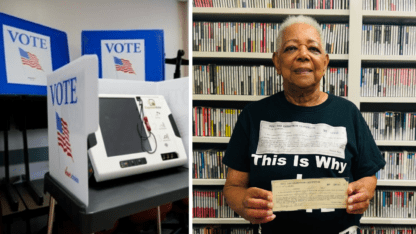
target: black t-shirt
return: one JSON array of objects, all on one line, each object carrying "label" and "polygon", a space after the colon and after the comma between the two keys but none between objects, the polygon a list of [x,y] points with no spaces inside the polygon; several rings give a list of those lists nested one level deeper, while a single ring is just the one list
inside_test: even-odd
[{"label": "black t-shirt", "polygon": [[[367,125],[360,112],[353,103],[343,98],[329,95],[327,100],[318,106],[308,107],[302,107],[291,104],[286,100],[283,91],[272,96],[246,106],[239,117],[226,151],[223,163],[235,170],[249,173],[249,187],[257,187],[271,191],[271,181],[284,179],[348,177],[350,182],[373,175],[383,167],[385,163]],[[285,212],[274,212],[276,218],[271,222],[262,225],[263,233],[339,233],[354,225],[359,226],[360,215],[347,214],[346,209],[336,209],[331,212],[316,209],[311,212],[305,210]]]}]

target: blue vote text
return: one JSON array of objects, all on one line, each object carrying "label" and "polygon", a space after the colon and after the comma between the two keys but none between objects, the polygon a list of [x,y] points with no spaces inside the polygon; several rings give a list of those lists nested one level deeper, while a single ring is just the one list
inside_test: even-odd
[{"label": "blue vote text", "polygon": [[14,44],[16,41],[23,45],[28,45],[34,47],[43,49],[47,49],[46,43],[46,39],[38,37],[31,35],[23,34],[25,33],[13,32],[12,30],[8,30],[10,36]]},{"label": "blue vote text", "polygon": [[51,94],[52,101],[52,105],[55,105],[55,103],[59,106],[61,105],[76,104],[78,99],[76,93],[76,87],[77,79],[78,78],[74,77],[57,83],[49,86]]},{"label": "blue vote text", "polygon": [[141,53],[141,43],[105,43],[105,45],[109,53],[110,53],[113,51],[116,53]]}]

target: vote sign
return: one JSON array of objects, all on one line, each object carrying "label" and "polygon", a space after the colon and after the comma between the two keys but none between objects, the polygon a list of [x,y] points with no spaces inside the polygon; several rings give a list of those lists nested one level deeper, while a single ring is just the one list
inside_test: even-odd
[{"label": "vote sign", "polygon": [[87,146],[87,136],[98,129],[98,59],[96,55],[87,55],[82,57],[47,75],[48,129],[49,161],[50,174],[55,179],[83,203],[88,207],[88,169]]},{"label": "vote sign", "polygon": [[1,25],[0,35],[0,95],[46,95],[46,74],[47,74],[69,62],[69,54],[66,33],[37,24],[0,13],[0,27]]},{"label": "vote sign", "polygon": [[101,40],[102,69],[103,77],[113,77],[117,79],[130,80],[145,80],[145,41],[142,39],[138,39],[134,40]]},{"label": "vote sign", "polygon": [[97,54],[99,59],[99,78],[105,78],[131,80],[160,81],[165,79],[165,59],[163,34],[163,30],[128,30],[126,31],[82,31],[82,54]]}]

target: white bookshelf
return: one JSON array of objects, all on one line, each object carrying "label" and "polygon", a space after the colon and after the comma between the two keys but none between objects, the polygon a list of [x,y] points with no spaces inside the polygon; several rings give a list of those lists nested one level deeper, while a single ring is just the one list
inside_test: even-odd
[{"label": "white bookshelf", "polygon": [[[193,142],[196,143],[228,143],[230,139],[230,137],[193,137]],[[376,142],[378,146],[416,146],[416,141],[384,141],[378,140]]]},{"label": "white bookshelf", "polygon": [[193,224],[250,224],[250,222],[242,218],[193,218]]},{"label": "white bookshelf", "polygon": [[[273,53],[262,53],[242,52],[193,52],[193,58],[214,59],[249,59],[253,60],[260,59],[262,60],[267,59],[271,60],[272,58]],[[348,54],[329,54],[329,56],[330,60],[343,61],[347,61],[348,59]]]},{"label": "white bookshelf", "polygon": [[290,15],[301,15],[299,14],[313,16],[339,17],[343,17],[348,18],[350,10],[334,10],[312,9],[288,9],[266,8],[215,8],[193,7],[193,16],[206,15],[231,15],[240,14],[241,16],[245,16],[249,15],[251,16],[258,15],[269,16],[273,16],[280,15],[286,17]]},{"label": "white bookshelf", "polygon": [[408,62],[416,62],[416,58],[415,56],[401,55],[390,55],[392,56],[386,55],[362,55],[362,56],[361,60],[364,62],[381,62],[398,63],[405,61]]},{"label": "white bookshelf", "polygon": [[[193,16],[195,21],[204,21],[208,19],[227,22],[249,22],[253,20],[269,22],[280,22],[289,15],[308,15],[326,23],[330,21],[348,23],[349,27],[349,54],[334,55],[330,54],[330,61],[341,62],[348,62],[348,99],[359,108],[361,103],[403,103],[416,104],[416,97],[361,97],[360,83],[361,75],[361,68],[369,64],[379,64],[378,67],[393,67],[397,65],[407,64],[411,67],[416,67],[416,56],[361,55],[361,41],[362,25],[371,23],[397,24],[416,23],[416,16],[414,12],[363,11],[361,1],[350,0],[350,10],[323,10],[277,9],[239,8],[235,9],[229,8],[193,8]],[[193,58],[197,61],[212,61],[219,60],[264,62],[272,59],[272,53],[212,52],[193,52]],[[221,95],[193,95],[193,101],[257,101],[267,96],[243,96]],[[361,224],[375,224],[416,225],[416,219],[384,218],[373,218],[365,217],[361,219]],[[209,218],[193,218],[193,224],[248,224],[249,222],[241,218],[237,219]],[[416,180],[378,180],[377,185],[392,187],[398,186],[403,187],[416,188]],[[229,143],[229,137],[193,137],[193,143]],[[389,146],[412,147],[416,146],[416,141],[375,141],[380,146]],[[224,185],[225,180],[219,179],[193,179],[193,185],[197,186]]]},{"label": "white bookshelf", "polygon": [[415,12],[397,11],[378,11],[362,10],[362,16],[364,19],[369,18],[376,18],[384,20],[383,21],[389,20],[393,20],[402,19],[400,20],[407,19],[414,19],[415,17]]},{"label": "white bookshelf", "polygon": [[[206,95],[194,94],[193,96],[193,100],[200,101],[257,101],[267,97],[269,97],[270,96],[262,95]],[[348,97],[344,97],[342,98],[348,99]]]},{"label": "white bookshelf", "polygon": [[192,182],[193,185],[206,185],[210,186],[209,185],[213,186],[218,185],[224,185],[226,180],[227,179],[193,179]]},{"label": "white bookshelf", "polygon": [[192,138],[194,143],[228,143],[230,139],[230,137],[194,137]]},{"label": "white bookshelf", "polygon": [[[366,217],[362,217],[360,221],[362,225],[363,224],[383,224],[404,225],[415,225],[416,221],[416,219],[394,218],[380,218]],[[193,218],[193,224],[211,224],[215,223],[216,224],[249,224],[250,222],[242,218]]]},{"label": "white bookshelf", "polygon": [[[416,180],[383,180],[379,179],[377,182],[377,185],[380,186],[390,186],[413,187],[411,186],[416,187]],[[207,185],[207,186],[211,185],[213,186],[224,185],[226,180],[224,179],[193,179],[192,182],[193,185]]]},{"label": "white bookshelf", "polygon": [[416,103],[416,97],[360,97],[360,102],[363,103],[399,103],[397,102],[404,103]]},{"label": "white bookshelf", "polygon": [[362,217],[360,221],[361,224],[380,224],[384,225],[385,224],[404,225],[415,225],[416,221],[416,219],[404,218],[380,218],[366,217]]},{"label": "white bookshelf", "polygon": [[412,187],[416,188],[416,180],[378,180],[377,183],[378,186],[397,186]]},{"label": "white bookshelf", "polygon": [[416,146],[416,141],[376,141],[377,145],[380,146]]},{"label": "white bookshelf", "polygon": [[194,94],[193,96],[193,100],[202,100],[221,101],[257,101],[267,97],[269,96],[265,96],[247,95],[200,95]]}]

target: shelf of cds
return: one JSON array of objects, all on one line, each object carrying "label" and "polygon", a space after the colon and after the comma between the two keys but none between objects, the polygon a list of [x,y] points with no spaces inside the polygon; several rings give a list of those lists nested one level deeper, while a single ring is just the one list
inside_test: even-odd
[{"label": "shelf of cds", "polygon": [[[209,96],[204,96],[206,101],[215,95],[228,95],[223,99],[217,96],[215,100],[223,100],[244,101],[242,100],[251,101],[260,100],[259,96],[269,96],[283,90],[283,80],[281,76],[276,74],[274,67],[261,65],[257,66],[232,66],[212,64],[206,65],[193,65],[193,82],[192,93],[198,95],[211,95]],[[341,67],[328,67],[326,73],[326,78],[321,80],[321,90],[328,93],[343,97],[347,97],[348,87],[348,69]],[[204,100],[203,97],[197,100]],[[405,94],[410,95],[410,91]],[[365,87],[369,86],[365,83]],[[245,96],[251,96],[251,98]]]},{"label": "shelf of cds", "polygon": [[[386,180],[378,179],[377,184],[379,186],[395,186],[404,187],[413,186],[416,184],[416,180]],[[193,185],[201,185],[210,186],[224,185],[226,180],[227,179],[193,179],[192,182]]]},{"label": "shelf of cds", "polygon": [[[263,53],[241,52],[223,52],[217,51],[219,52],[193,52],[193,58],[196,59],[249,59],[253,60],[260,59],[258,60],[271,59],[273,54],[274,53]],[[347,61],[348,59],[348,55],[346,54],[329,54],[330,60],[337,61]]]},{"label": "shelf of cds", "polygon": [[242,95],[212,95],[194,94],[193,96],[193,100],[202,100],[221,101],[257,101],[262,99],[266,96],[262,96]]},{"label": "shelf of cds", "polygon": [[[272,53],[276,50],[275,46],[277,42],[277,34],[279,27],[279,23],[261,22],[222,22],[200,21],[194,21],[192,29],[193,40],[192,41],[192,49],[196,52],[215,52],[212,54],[204,54],[207,56],[223,56],[223,58],[258,58],[260,59],[271,58]],[[349,24],[321,24],[323,40],[326,52],[329,54],[343,55],[348,54],[348,46]],[[242,56],[234,57],[233,53],[235,53]],[[371,38],[365,38],[368,44]],[[334,58],[346,58],[345,56],[339,57]]]},{"label": "shelf of cds", "polygon": [[361,228],[361,234],[371,234],[380,233],[391,234],[402,233],[411,234],[416,232],[416,227],[414,226],[396,225],[390,226],[392,225],[379,225],[375,226],[371,225],[361,225],[360,230]]},{"label": "shelf of cds", "polygon": [[[329,67],[337,69],[337,71],[328,70],[325,76],[326,86],[320,86],[323,91],[347,98],[359,108],[364,104],[388,104],[389,108],[399,103],[411,106],[405,110],[395,110],[385,109],[372,112],[365,109],[361,110],[388,165],[377,173],[377,186],[376,194],[368,211],[361,220],[363,233],[377,233],[373,230],[386,230],[393,231],[406,230],[406,233],[415,233],[416,215],[414,196],[416,189],[416,118],[416,39],[416,7],[414,1],[400,0],[393,1],[379,0],[345,1],[325,1],[336,5],[318,5],[321,1],[303,1],[293,0],[265,1],[237,0],[233,1],[213,0],[201,1],[195,0],[193,10],[193,94],[194,108],[211,109],[211,114],[193,111],[193,142],[199,147],[215,151],[218,146],[223,151],[229,140],[238,114],[226,120],[218,115],[220,111],[212,109],[242,108],[234,103],[246,103],[260,100],[282,90],[280,78],[274,74],[271,59],[276,44],[275,37],[282,21],[289,15],[307,15],[317,19],[324,31],[323,38],[325,42],[324,46],[330,57]],[[193,175],[192,180],[195,190],[214,191],[218,193],[225,183],[225,169],[214,169],[220,159],[201,154],[193,160]],[[222,225],[231,224],[246,225],[250,223],[242,218],[225,218],[212,211],[194,216],[193,224],[203,225],[218,224]],[[198,205],[213,205],[212,196]],[[202,150],[194,147],[194,151]]]},{"label": "shelf of cds", "polygon": [[245,226],[237,225],[227,225],[226,227],[219,225],[198,225],[193,227],[193,234],[244,234],[252,234],[256,233],[254,228],[250,226],[246,225],[246,228]]},{"label": "shelf of cds", "polygon": [[[362,14],[364,18],[368,18],[370,17],[377,18],[381,18],[386,19],[384,18],[401,19],[405,19],[414,17],[414,15],[415,11],[379,11],[373,10],[375,11],[367,10],[363,10]],[[406,1],[411,2],[413,1],[410,1],[406,0]]]},{"label": "shelf of cds", "polygon": [[[360,221],[362,225],[363,224],[385,224],[404,225],[413,225],[416,223],[416,219],[394,218],[376,218],[362,217]],[[215,223],[216,224],[249,224],[250,222],[242,218],[193,218],[193,224],[211,224]]]},{"label": "shelf of cds", "polygon": [[295,14],[300,14],[312,16],[327,17],[337,17],[335,16],[341,17],[348,18],[349,14],[349,10],[310,9],[295,9],[261,8],[231,8],[221,7],[217,8],[211,7],[193,7],[193,16],[206,15],[213,15],[213,16],[221,14],[248,16],[246,15],[254,16],[258,15],[265,16],[271,16],[273,17],[284,16],[284,17]]},{"label": "shelf of cds", "polygon": [[390,111],[386,112],[361,112],[370,129],[374,139],[377,141],[380,140],[389,142],[390,140],[394,144],[395,141],[399,141],[401,145],[402,144],[416,145],[411,142],[416,141],[416,112],[397,112]]}]

